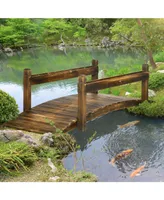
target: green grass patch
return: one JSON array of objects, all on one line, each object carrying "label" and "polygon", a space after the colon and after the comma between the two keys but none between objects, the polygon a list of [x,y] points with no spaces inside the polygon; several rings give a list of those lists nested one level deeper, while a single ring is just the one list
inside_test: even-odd
[{"label": "green grass patch", "polygon": [[25,170],[29,169],[28,168],[28,166],[32,165],[37,159],[37,157],[32,147],[31,147],[26,144],[18,142],[15,142],[3,143],[1,141],[0,146],[0,175],[5,174],[9,175],[13,175],[16,173],[14,172],[19,172],[22,167]]}]

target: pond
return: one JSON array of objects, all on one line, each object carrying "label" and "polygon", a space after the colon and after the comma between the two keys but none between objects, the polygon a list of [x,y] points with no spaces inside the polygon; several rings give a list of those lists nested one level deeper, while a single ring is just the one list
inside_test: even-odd
[{"label": "pond", "polygon": [[[87,123],[87,129],[85,132],[81,132],[76,129],[69,133],[74,135],[80,147],[77,153],[79,160],[77,166],[77,170],[85,170],[93,173],[98,176],[99,181],[163,181],[162,177],[164,174],[164,152],[163,148],[164,140],[164,133],[163,120],[157,120],[133,116],[124,111],[117,111],[104,116]],[[145,58],[139,51],[130,51],[119,49],[103,49],[87,47],[82,47],[80,48],[67,48],[66,51],[61,51],[55,48],[37,48],[15,53],[15,55],[11,57],[1,53],[0,56],[0,89],[7,92],[16,99],[20,113],[23,109],[23,92],[22,88],[23,76],[23,68],[30,68],[33,74],[37,73],[41,73],[61,70],[79,67],[90,66],[92,58],[99,60],[99,69],[115,69],[127,66],[140,65],[144,62]],[[32,87],[32,106],[34,106],[49,100],[77,93],[77,79],[70,79],[68,80],[38,85]],[[125,159],[121,160],[113,167],[109,162],[117,153],[128,148],[133,148],[133,153]],[[146,161],[146,166],[141,175],[131,179],[129,177],[130,173],[136,168],[144,164]],[[72,153],[63,161],[66,169],[73,169],[74,159]],[[139,120],[140,123],[132,127],[121,129],[117,126],[134,120]],[[95,131],[96,135],[91,144],[87,144],[87,140],[92,136]]]}]

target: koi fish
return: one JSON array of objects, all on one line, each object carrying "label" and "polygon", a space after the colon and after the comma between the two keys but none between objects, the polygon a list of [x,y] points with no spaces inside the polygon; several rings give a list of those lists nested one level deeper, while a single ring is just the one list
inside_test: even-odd
[{"label": "koi fish", "polygon": [[140,175],[141,171],[143,170],[146,165],[146,161],[145,164],[141,166],[135,170],[130,174],[131,179],[132,178],[136,176]]},{"label": "koi fish", "polygon": [[123,125],[119,125],[119,128],[123,128],[132,126],[137,124],[141,121],[136,121],[138,120],[135,121],[129,122]]},{"label": "koi fish", "polygon": [[118,154],[113,158],[112,158],[110,162],[113,166],[115,162],[120,159],[124,158],[130,154],[133,150],[134,149],[129,149],[125,150]]}]

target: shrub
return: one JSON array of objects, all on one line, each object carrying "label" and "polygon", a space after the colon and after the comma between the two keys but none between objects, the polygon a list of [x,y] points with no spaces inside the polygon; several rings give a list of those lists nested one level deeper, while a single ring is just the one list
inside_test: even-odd
[{"label": "shrub", "polygon": [[1,90],[0,91],[0,123],[2,123],[13,119],[17,117],[19,112],[18,108],[18,104],[17,106],[15,99],[5,92]]},{"label": "shrub", "polygon": [[157,62],[164,62],[164,52],[160,52],[154,55],[154,60]]},{"label": "shrub", "polygon": [[151,102],[145,101],[137,106],[132,107],[127,109],[130,113],[133,113],[139,115],[144,115],[150,117],[164,117],[164,100],[162,101],[158,101],[150,103]]},{"label": "shrub", "polygon": [[18,171],[22,168],[24,168],[25,170],[29,169],[27,167],[31,165],[36,159],[37,161],[37,157],[32,147],[24,143],[16,142],[2,143],[1,141],[0,146],[0,173],[7,174],[12,174],[16,171],[14,170]]},{"label": "shrub", "polygon": [[152,73],[150,74],[149,83],[149,88],[152,89],[158,89],[162,87],[164,87],[164,74],[162,73],[161,73],[155,72],[157,73]]}]

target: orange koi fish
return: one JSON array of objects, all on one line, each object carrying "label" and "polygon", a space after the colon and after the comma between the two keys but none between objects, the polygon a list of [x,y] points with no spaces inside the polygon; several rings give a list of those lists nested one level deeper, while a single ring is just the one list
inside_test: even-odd
[{"label": "orange koi fish", "polygon": [[141,166],[135,170],[130,174],[131,179],[132,178],[138,175],[139,175],[146,165],[146,161],[145,164]]},{"label": "orange koi fish", "polygon": [[134,149],[129,149],[125,150],[118,154],[113,158],[112,158],[110,162],[113,166],[115,162],[120,159],[124,158],[130,154],[133,150]]},{"label": "orange koi fish", "polygon": [[119,125],[119,128],[123,128],[132,126],[137,124],[141,121],[136,121],[138,120],[130,122],[129,122],[125,124],[121,125]]}]

